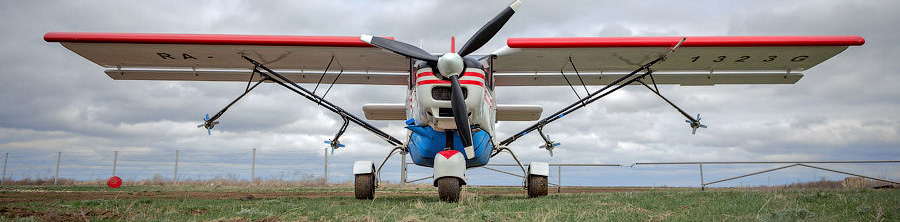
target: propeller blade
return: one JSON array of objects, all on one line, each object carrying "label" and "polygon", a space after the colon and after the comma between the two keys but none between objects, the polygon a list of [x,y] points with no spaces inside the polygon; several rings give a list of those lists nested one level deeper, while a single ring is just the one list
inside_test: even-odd
[{"label": "propeller blade", "polygon": [[465,147],[466,156],[469,158],[474,158],[474,150],[472,147],[472,138],[471,129],[469,125],[468,115],[464,96],[457,75],[450,76],[451,88],[451,106],[457,128],[457,133],[460,137],[463,147]]},{"label": "propeller blade", "polygon": [[422,49],[412,45],[398,41],[384,38],[376,37],[369,35],[362,35],[360,39],[364,42],[368,43],[379,48],[383,49],[408,57],[426,61],[431,62],[437,62],[438,57],[433,55]]},{"label": "propeller blade", "polygon": [[458,54],[463,57],[477,50],[489,41],[503,26],[511,17],[520,6],[522,3],[518,0],[515,1],[497,15],[480,29],[463,45]]}]

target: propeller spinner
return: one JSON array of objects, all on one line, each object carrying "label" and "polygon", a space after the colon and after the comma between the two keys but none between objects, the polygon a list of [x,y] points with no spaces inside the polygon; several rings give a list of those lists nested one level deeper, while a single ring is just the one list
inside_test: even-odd
[{"label": "propeller spinner", "polygon": [[415,46],[409,44],[394,40],[366,35],[361,36],[362,41],[373,45],[382,49],[390,51],[407,57],[425,61],[432,65],[436,65],[439,73],[450,81],[451,85],[451,106],[457,128],[458,133],[465,148],[465,155],[469,158],[474,158],[474,151],[471,130],[469,123],[468,114],[461,86],[458,79],[465,69],[463,58],[481,47],[489,41],[503,26],[511,17],[520,6],[521,2],[516,0],[492,19],[474,34],[463,46],[458,53],[451,52],[446,53],[439,57],[431,54],[424,50]]}]

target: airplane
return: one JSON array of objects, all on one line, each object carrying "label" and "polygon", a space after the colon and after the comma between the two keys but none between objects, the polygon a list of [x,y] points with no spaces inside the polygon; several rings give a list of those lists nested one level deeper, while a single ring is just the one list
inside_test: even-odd
[{"label": "airplane", "polygon": [[[461,186],[467,185],[466,169],[485,166],[491,158],[503,152],[510,154],[522,170],[527,197],[546,196],[548,190],[549,164],[544,162],[522,163],[509,146],[515,141],[537,130],[544,143],[538,146],[550,152],[562,143],[552,141],[542,128],[624,87],[641,85],[651,91],[683,115],[693,134],[700,128],[707,128],[698,116],[690,115],[660,93],[657,84],[678,84],[684,86],[728,84],[796,84],[803,76],[803,72],[853,46],[862,46],[866,40],[859,36],[725,36],[508,38],[505,46],[485,55],[472,54],[492,39],[523,3],[516,0],[483,26],[457,51],[454,37],[448,53],[432,53],[390,37],[360,36],[310,36],[52,32],[44,35],[45,41],[58,43],[81,56],[105,68],[105,74],[115,80],[216,81],[248,82],[242,94],[211,117],[207,114],[199,126],[210,132],[229,108],[262,83],[275,83],[340,116],[344,123],[334,138],[324,142],[333,150],[345,147],[339,140],[351,122],[383,139],[392,148],[380,165],[370,161],[356,161],[353,166],[355,198],[372,199],[379,184],[381,167],[395,153],[409,154],[415,165],[433,168],[433,183],[442,201],[455,202],[459,200]],[[366,104],[362,106],[365,120],[330,102],[325,97],[334,84],[407,85],[406,101],[395,104]],[[499,104],[495,99],[494,88],[505,86],[569,86],[579,99],[566,107],[542,118],[543,108],[538,105]],[[404,140],[393,137],[367,121],[403,120],[408,131]],[[535,121],[532,125],[505,139],[497,138],[495,126],[500,121]],[[316,93],[323,80],[331,85],[321,94]],[[312,91],[297,83],[316,83]],[[599,90],[589,91],[587,86],[603,86]],[[575,85],[583,86],[585,93],[581,95]]]}]

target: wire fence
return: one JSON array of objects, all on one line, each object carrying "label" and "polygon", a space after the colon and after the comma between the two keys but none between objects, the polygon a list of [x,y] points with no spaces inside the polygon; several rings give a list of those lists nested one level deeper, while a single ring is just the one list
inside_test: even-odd
[{"label": "wire fence", "polygon": [[[42,184],[73,184],[82,181],[103,181],[112,176],[120,176],[126,183],[143,181],[149,184],[167,184],[216,181],[242,182],[246,184],[258,180],[303,182],[309,184],[331,184],[353,182],[352,161],[345,157],[328,155],[324,150],[223,149],[213,151],[184,149],[167,152],[138,150],[104,152],[86,151],[38,151],[18,150],[2,153],[3,174],[1,183],[8,184],[12,181],[38,181]],[[702,187],[767,186],[819,180],[841,180],[849,176],[860,176],[894,183],[900,176],[900,161],[890,160],[873,161],[791,161],[769,162],[670,162],[619,164],[551,163],[550,182],[564,186],[654,186]],[[497,156],[488,167],[468,169],[467,176],[470,185],[491,185],[514,186],[522,185],[523,179],[509,175],[522,176],[521,168],[515,164],[498,164],[512,159]],[[401,184],[402,174],[406,173],[406,182],[413,181],[430,184],[431,180],[418,180],[432,175],[432,168],[418,167],[410,164],[405,173],[401,169],[398,154],[386,163],[381,175],[383,181]],[[371,158],[380,164],[382,156]]]},{"label": "wire fence", "polygon": [[[233,180],[237,181],[268,180],[299,181],[322,180],[326,177],[324,170],[324,152],[284,151],[247,149],[233,149],[212,151],[174,150],[170,153],[131,151],[114,151],[109,153],[60,151],[56,152],[3,152],[3,169],[2,181],[39,180],[47,181],[62,178],[72,181],[90,181],[105,180],[112,176],[118,176],[127,181],[153,180],[170,182],[208,180]],[[342,172],[335,172],[328,176],[328,181],[348,181],[351,177]],[[338,162],[328,167],[350,167]]]}]

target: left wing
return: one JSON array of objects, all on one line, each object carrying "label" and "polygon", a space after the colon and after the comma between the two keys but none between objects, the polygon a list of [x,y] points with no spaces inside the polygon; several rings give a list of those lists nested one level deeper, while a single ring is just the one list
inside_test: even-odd
[{"label": "left wing", "polygon": [[252,35],[186,34],[106,33],[51,32],[45,35],[44,39],[49,42],[58,42],[70,50],[95,63],[106,68],[105,74],[116,80],[173,80],[196,81],[247,81],[253,65],[241,57],[246,56],[262,63],[269,68],[276,70],[295,82],[304,83],[314,83],[320,80],[324,70],[329,69],[323,81],[330,81],[343,71],[336,84],[369,84],[406,85],[408,81],[409,60],[401,56],[379,49],[361,41],[358,36],[347,37],[341,36],[298,36]]},{"label": "left wing", "polygon": [[[836,55],[849,47],[864,44],[865,40],[858,36],[734,36],[730,37],[687,37],[683,44],[664,61],[653,66],[655,81],[660,84],[703,85],[726,84],[793,84],[802,77],[802,72]],[[584,38],[508,38],[506,47],[494,52],[493,67],[496,86],[568,85],[560,73],[564,72],[573,84],[581,84],[574,71],[578,71],[586,85],[605,85],[644,64],[663,55],[684,37],[588,37]]]}]

